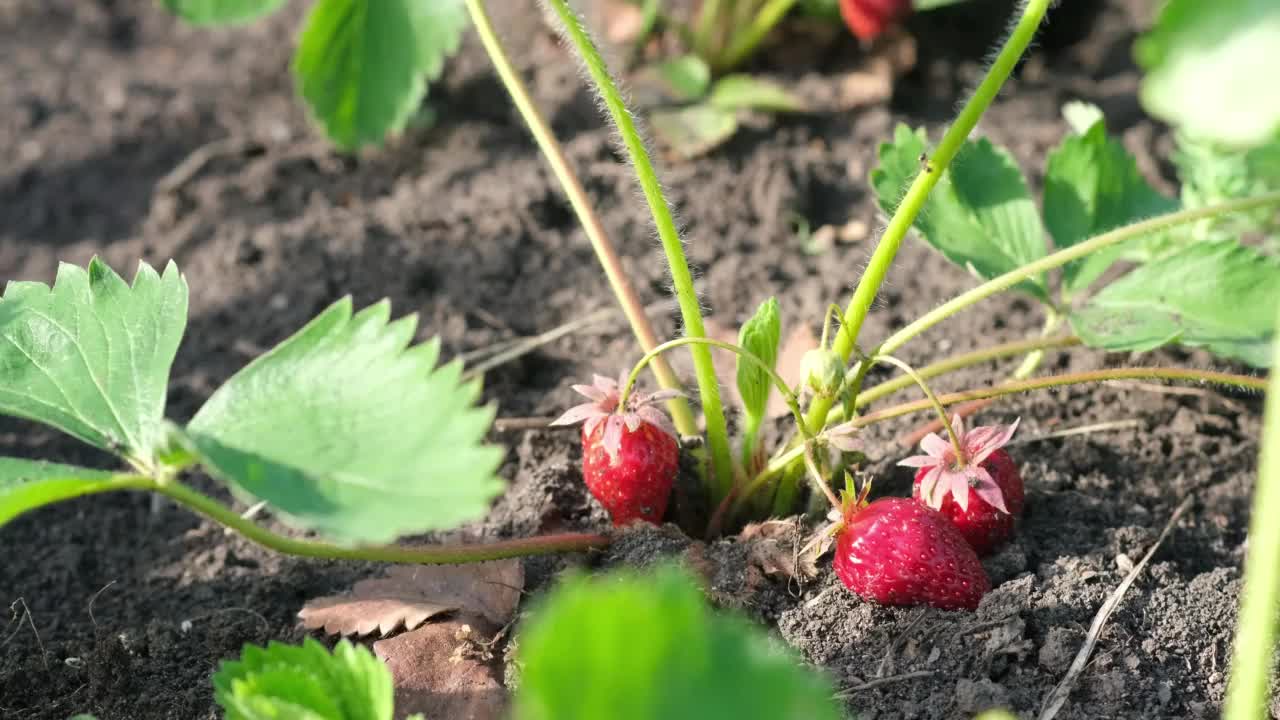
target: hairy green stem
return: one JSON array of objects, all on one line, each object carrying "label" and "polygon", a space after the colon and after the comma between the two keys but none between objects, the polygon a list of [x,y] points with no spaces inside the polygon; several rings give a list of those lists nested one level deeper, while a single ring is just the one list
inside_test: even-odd
[{"label": "hairy green stem", "polygon": [[749,26],[740,33],[735,33],[727,50],[716,62],[717,69],[724,70],[733,68],[745,61],[791,9],[798,0],[770,0],[754,17]]},{"label": "hairy green stem", "polygon": [[[937,397],[942,406],[1068,385],[1128,379],[1160,379],[1210,383],[1250,390],[1261,391],[1266,389],[1266,380],[1250,376],[1192,369],[1151,367],[1153,368],[1120,368],[1062,374],[1011,382],[992,387],[946,394]],[[791,464],[801,460],[804,452],[804,445],[798,445],[771,460],[765,468],[743,487],[734,502],[735,510],[763,485],[786,470]],[[845,423],[842,427],[859,428],[901,416],[932,409],[934,405],[928,399],[901,404],[855,418]]]},{"label": "hairy green stem", "polygon": [[[645,352],[658,345],[657,336],[633,286],[624,272],[618,255],[560,144],[535,104],[519,74],[510,61],[486,11],[484,0],[464,0],[477,33],[499,77],[511,96],[513,102],[566,195],[586,234],[636,338]],[[697,434],[697,424],[686,400],[681,397],[670,400],[668,407],[677,428],[683,435]],[[681,384],[668,364],[661,359],[653,364],[652,370],[659,384],[664,388],[679,389]]]},{"label": "hairy green stem", "polygon": [[1267,716],[1267,701],[1277,633],[1277,610],[1280,606],[1280,524],[1275,520],[1280,513],[1280,370],[1280,336],[1276,337],[1273,354],[1274,359],[1264,418],[1258,479],[1255,490],[1248,537],[1243,594],[1223,716],[1225,720],[1250,720]]},{"label": "hairy green stem", "polygon": [[884,362],[899,368],[918,385],[934,408],[952,443],[957,462],[961,463],[968,462],[963,445],[938,397],[921,376],[911,366],[895,357],[887,355],[879,355],[872,358],[872,362]]},{"label": "hairy green stem", "polygon": [[607,546],[611,540],[606,535],[569,533],[470,545],[344,547],[321,542],[295,539],[277,534],[263,528],[211,498],[181,483],[169,482],[150,488],[215,521],[234,530],[253,542],[280,553],[309,558],[361,560],[380,562],[417,564],[458,564],[554,553],[586,551]]},{"label": "hairy green stem", "polygon": [[[917,369],[918,374],[925,379],[930,379],[950,372],[986,362],[1016,356],[1024,353],[1079,346],[1082,340],[1075,336],[1061,336],[1050,338],[1039,338],[1012,342],[957,355]],[[859,394],[855,403],[857,407],[863,407],[914,384],[910,377],[903,375],[871,387]],[[837,407],[828,415],[827,424],[842,419],[843,411]]]},{"label": "hairy green stem", "polygon": [[[705,337],[702,315],[692,276],[672,214],[663,193],[648,153],[617,87],[603,59],[579,17],[564,0],[544,0],[559,18],[569,41],[577,49],[615,124],[632,162],[641,188],[651,211],[670,269],[673,287],[679,303],[686,336],[698,338]],[[690,350],[699,387],[712,465],[708,480],[712,503],[716,503],[729,492],[733,482],[732,460],[724,411],[719,393],[718,382],[710,349],[703,345],[693,345]]]},{"label": "hairy green stem", "polygon": [[625,407],[629,395],[645,365],[666,351],[686,345],[701,345],[730,351],[747,360],[766,373],[785,399],[798,425],[797,430],[807,439],[812,437],[804,423],[804,417],[799,405],[799,400],[783,378],[766,362],[754,354],[734,344],[714,339],[706,338],[684,337],[665,342],[644,355],[634,366],[619,394],[619,407]]},{"label": "hairy green stem", "polygon": [[986,282],[939,306],[891,335],[874,351],[890,353],[895,351],[909,340],[951,316],[1028,278],[1058,267],[1102,249],[1177,225],[1217,216],[1273,205],[1280,205],[1280,190],[1249,198],[1229,201],[1201,208],[1176,212],[1149,219],[1099,235],[1089,240],[1057,252]]},{"label": "hairy green stem", "polygon": [[[1050,0],[1027,0],[1023,5],[1020,19],[984,78],[939,143],[931,158],[927,158],[923,168],[906,192],[880,240],[848,304],[841,327],[834,344],[834,350],[847,362],[856,342],[863,323],[903,240],[926,203],[929,194],[987,108],[992,103],[1033,37],[1047,10]],[[833,403],[829,398],[817,397],[811,404],[808,415],[809,426],[817,428],[826,417]],[[854,385],[850,390],[857,394],[861,385]]]}]

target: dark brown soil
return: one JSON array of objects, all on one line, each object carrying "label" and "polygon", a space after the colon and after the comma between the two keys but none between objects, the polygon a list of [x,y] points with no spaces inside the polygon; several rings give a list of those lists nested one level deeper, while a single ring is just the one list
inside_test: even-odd
[{"label": "dark brown soil", "polygon": [[[59,259],[82,264],[97,252],[122,271],[175,258],[191,283],[191,321],[174,373],[170,415],[188,418],[219,382],[345,292],[363,305],[387,295],[398,312],[419,312],[422,338],[439,334],[451,355],[546,330],[612,302],[589,246],[473,41],[430,94],[439,122],[375,152],[340,158],[315,141],[287,80],[290,40],[303,4],[253,27],[210,33],[180,26],[146,0],[51,0],[0,5],[0,275],[49,282]],[[997,586],[976,614],[876,608],[843,591],[830,573],[804,587],[752,576],[732,542],[696,549],[724,570],[712,596],[765,622],[846,688],[912,673],[848,695],[849,708],[865,718],[947,718],[1003,704],[1030,718],[1063,675],[1100,605],[1190,492],[1197,499],[1113,616],[1060,718],[1209,717],[1224,691],[1259,428],[1259,404],[1106,385],[1017,398],[985,412],[991,422],[1023,417],[1022,437],[1096,421],[1136,418],[1142,428],[1026,444],[1016,450],[1030,489],[1021,537],[988,565]],[[13,603],[14,618],[0,638],[0,717],[10,720],[58,719],[93,711],[103,720],[214,719],[208,674],[247,642],[300,639],[294,615],[307,598],[344,588],[376,567],[276,557],[181,510],[123,493],[72,502],[22,517],[1,529],[0,600]],[[665,182],[680,212],[711,312],[733,325],[770,293],[781,298],[786,323],[811,322],[851,288],[881,222],[864,182],[876,148],[898,121],[940,127],[974,78],[1008,2],[987,2],[916,20],[922,60],[887,107],[789,120],[744,132],[703,162],[666,167]],[[1063,133],[1059,105],[1077,97],[1099,103],[1153,180],[1168,188],[1167,133],[1144,116],[1134,98],[1138,77],[1129,60],[1132,36],[1150,3],[1113,1],[1093,24],[1061,16],[979,129],[1013,151],[1038,187],[1045,152]],[[523,1],[499,4],[498,20],[649,303],[665,293],[664,263],[635,190],[569,60]],[[510,492],[473,534],[500,536],[602,526],[603,516],[582,491],[572,434],[508,434]],[[568,384],[595,371],[615,372],[637,354],[626,329],[616,323],[581,331],[491,373],[485,386],[505,415],[547,415],[571,402]],[[874,339],[973,282],[915,241],[904,247],[865,331]],[[1041,317],[1027,300],[1004,296],[956,319],[903,350],[916,363],[1037,332]],[[40,428],[4,420],[0,441],[5,453],[93,464],[111,461]],[[669,528],[629,534],[595,563],[644,562],[686,550],[690,541]],[[904,493],[909,477],[891,464],[905,452],[895,439],[920,417],[877,426],[869,433],[883,492]],[[808,255],[794,220],[859,227],[853,239]],[[160,180],[202,145],[230,137],[232,146],[175,189]],[[1084,369],[1128,360],[1077,351],[1050,359],[1050,369]],[[1011,370],[1002,366],[965,371],[939,384],[945,390],[978,385]],[[530,560],[530,581],[544,584],[565,561]],[[1139,360],[1209,364],[1209,357],[1170,351]],[[674,331],[675,317],[663,315],[660,330]]]}]

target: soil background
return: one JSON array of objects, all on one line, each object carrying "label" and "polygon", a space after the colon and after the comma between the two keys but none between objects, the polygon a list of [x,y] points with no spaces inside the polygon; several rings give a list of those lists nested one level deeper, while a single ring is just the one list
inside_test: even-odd
[{"label": "soil background", "polygon": [[[95,253],[128,275],[140,257],[157,266],[173,258],[191,282],[190,323],[173,371],[169,415],[186,420],[221,381],[345,293],[361,306],[388,296],[396,313],[419,312],[421,339],[439,335],[449,356],[546,330],[613,302],[589,246],[472,37],[429,95],[436,124],[354,157],[334,154],[311,130],[286,71],[303,2],[250,27],[210,31],[181,26],[149,0],[0,0],[0,277],[51,282],[58,260],[84,264]],[[1015,450],[1028,483],[1028,508],[1019,539],[987,564],[996,587],[976,614],[874,607],[843,590],[830,572],[805,585],[757,578],[731,566],[713,596],[766,624],[845,688],[908,674],[847,695],[848,708],[862,718],[952,718],[1002,704],[1030,718],[1064,675],[1097,609],[1189,493],[1197,499],[1112,617],[1061,718],[1182,718],[1215,716],[1224,692],[1260,423],[1259,402],[1110,385],[1015,398],[984,411],[984,422],[1023,420],[1022,438],[1102,420],[1136,419],[1139,428],[1023,444]],[[294,615],[304,601],[378,572],[371,564],[302,561],[273,555],[178,508],[120,493],[71,502],[24,516],[0,529],[0,598],[14,613],[0,638],[0,719],[63,719],[82,711],[106,720],[215,719],[208,675],[245,643],[301,639]],[[865,182],[877,146],[899,121],[940,129],[976,78],[1010,3],[983,0],[912,20],[920,60],[886,102],[849,112],[787,118],[749,128],[703,161],[665,164],[663,179],[680,214],[709,313],[733,327],[769,294],[779,296],[787,329],[816,319],[828,303],[844,301],[883,223]],[[1012,150],[1038,194],[1045,153],[1063,135],[1060,105],[1075,98],[1098,103],[1156,186],[1172,192],[1168,133],[1137,105],[1131,40],[1151,16],[1151,1],[1070,2],[1063,7],[979,130]],[[665,264],[633,185],[572,63],[527,0],[494,4],[497,24],[585,182],[647,303],[665,297]],[[534,431],[502,435],[512,489],[487,519],[457,534],[473,539],[604,525],[581,486],[572,434]],[[490,373],[485,391],[506,416],[548,415],[572,402],[569,385],[595,371],[615,372],[638,353],[624,326],[617,320],[589,327]],[[915,239],[905,244],[864,332],[875,339],[974,282]],[[1031,302],[1008,294],[954,319],[902,350],[912,364],[1033,334],[1043,319]],[[566,564],[640,563],[687,551],[691,541],[669,528],[630,533],[603,557],[530,561],[533,590]],[[2,421],[0,449],[10,454],[109,467],[111,459],[29,423]],[[897,438],[926,417],[877,425],[867,436],[883,493],[905,494],[911,477],[891,464],[905,453]],[[824,70],[860,56],[851,42],[792,72],[797,82],[822,83]],[[1079,351],[1051,356],[1045,368],[1077,371],[1132,359]],[[795,220],[846,228],[841,240],[809,252]],[[937,385],[946,390],[975,386],[1013,369],[1005,363],[958,373]],[[164,178],[210,142],[219,153],[181,184]],[[1172,350],[1144,356],[1137,362],[1211,364],[1209,356]],[[731,560],[735,543],[724,541],[698,551]],[[662,332],[675,332],[677,317],[665,311],[656,318]]]}]

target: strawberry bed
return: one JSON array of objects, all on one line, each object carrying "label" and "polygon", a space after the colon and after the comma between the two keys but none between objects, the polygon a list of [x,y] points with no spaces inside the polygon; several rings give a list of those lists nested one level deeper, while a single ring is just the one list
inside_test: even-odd
[{"label": "strawberry bed", "polygon": [[[13,162],[0,173],[0,267],[3,277],[49,281],[58,259],[82,264],[97,253],[118,269],[175,259],[191,279],[191,326],[174,367],[169,414],[186,420],[223,380],[347,292],[360,307],[388,296],[397,310],[421,313],[420,336],[440,335],[449,356],[550,329],[613,302],[588,244],[473,38],[431,92],[439,114],[432,130],[413,131],[381,151],[345,158],[316,143],[283,73],[298,9],[234,34],[202,33],[181,26],[146,2],[58,2],[0,8],[0,105],[17,109],[0,128],[0,148]],[[1185,497],[1195,498],[1099,635],[1097,649],[1057,717],[1210,717],[1224,696],[1261,418],[1258,398],[1180,392],[1133,383],[1089,386],[1003,399],[981,415],[991,424],[1023,419],[1013,454],[1027,483],[1026,508],[1017,538],[983,563],[994,587],[975,614],[873,606],[848,593],[830,571],[799,579],[782,571],[800,536],[784,525],[751,538],[701,542],[670,526],[629,528],[604,553],[528,559],[525,586],[533,597],[567,567],[645,566],[677,556],[705,578],[711,600],[755,618],[831,674],[851,710],[866,718],[949,718],[1001,705],[1033,717],[1069,669],[1099,608],[1160,535]],[[111,494],[26,514],[1,530],[0,599],[14,604],[0,655],[0,718],[64,718],[83,710],[108,718],[217,718],[207,677],[246,642],[302,639],[296,615],[303,603],[381,571],[372,563],[310,561],[276,555],[195,516],[139,495]],[[853,284],[882,219],[866,181],[877,144],[892,136],[895,122],[935,127],[947,121],[1009,11],[1008,3],[986,2],[913,20],[920,56],[886,102],[748,127],[703,160],[664,167],[711,319],[734,328],[769,294],[782,299],[784,327],[810,321]],[[1091,26],[1064,16],[1021,68],[979,128],[1033,173],[1064,133],[1061,104],[1077,98],[1097,103],[1156,187],[1170,188],[1169,133],[1138,108],[1129,49],[1150,3],[1115,0]],[[666,267],[647,218],[572,61],[522,0],[492,8],[535,94],[579,169],[647,304],[665,297]],[[511,485],[485,520],[436,539],[500,538],[610,527],[584,486],[576,430],[518,429],[494,432],[508,450],[502,473]],[[484,392],[505,417],[551,417],[575,402],[569,385],[635,357],[634,341],[618,317],[580,330],[488,373]],[[974,282],[918,240],[905,244],[864,330],[881,337]],[[1041,319],[1027,299],[1003,294],[902,351],[912,365],[1038,333]],[[910,495],[912,472],[895,464],[913,450],[901,440],[929,416],[917,415],[871,426],[862,437],[880,495]],[[6,453],[109,468],[109,459],[41,428],[7,419],[0,422]],[[1126,357],[1062,350],[1044,363],[1052,371],[1086,371]],[[789,65],[798,84],[821,88],[856,51],[846,47],[811,70]],[[980,365],[936,381],[939,392],[989,383],[994,367]],[[1223,365],[1204,353],[1157,350],[1158,364]],[[1087,435],[1036,440],[1049,432],[1107,421],[1132,421]],[[194,172],[175,171],[192,152],[228,137]],[[491,687],[457,700],[501,704],[502,692]],[[654,313],[660,332],[673,332],[679,316],[668,308]],[[503,652],[488,658],[500,677]]]}]

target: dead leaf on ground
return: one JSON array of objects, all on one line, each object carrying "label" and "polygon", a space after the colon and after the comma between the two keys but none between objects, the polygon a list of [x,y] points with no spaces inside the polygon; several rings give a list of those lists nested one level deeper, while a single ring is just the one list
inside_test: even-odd
[{"label": "dead leaf on ground", "polygon": [[349,594],[317,598],[308,602],[298,614],[307,629],[321,629],[330,634],[365,636],[377,630],[383,638],[401,626],[411,631],[431,618],[452,611],[459,611],[485,618],[496,626],[505,626],[517,607],[524,584],[523,567],[519,560],[503,560],[494,562],[460,565],[404,565],[392,567],[385,577],[358,581]]},{"label": "dead leaf on ground", "polygon": [[[492,642],[487,628],[479,628],[475,620],[451,619],[373,643],[374,653],[386,664],[394,679],[396,719],[420,712],[425,718],[447,718],[451,720],[498,720],[505,716],[509,698],[489,654],[483,651],[485,643]],[[479,632],[487,633],[485,637],[476,637]]]},{"label": "dead leaf on ground", "polygon": [[749,560],[767,575],[792,579],[808,579],[816,576],[818,571],[816,563],[818,558],[811,553],[801,552],[806,540],[804,526],[795,518],[748,524],[741,532],[738,540],[747,547]]},{"label": "dead leaf on ground", "polygon": [[[800,325],[792,330],[781,342],[774,370],[790,387],[794,388],[801,383],[801,362],[805,353],[818,346],[818,339],[807,325]],[[712,348],[718,378],[722,387],[726,387],[734,403],[740,408],[742,401],[737,388],[736,371],[737,365],[736,354],[730,351]],[[716,322],[714,318],[708,318],[705,322],[706,337],[736,344],[738,340],[738,330]],[[765,415],[771,419],[786,416],[790,411],[780,393],[776,392],[771,393]]]}]

